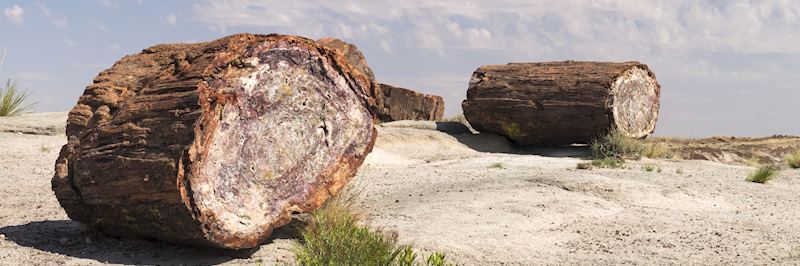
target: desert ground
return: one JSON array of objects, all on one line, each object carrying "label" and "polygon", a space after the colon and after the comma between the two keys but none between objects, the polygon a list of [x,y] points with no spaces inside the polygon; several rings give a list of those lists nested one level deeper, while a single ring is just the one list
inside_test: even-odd
[{"label": "desert ground", "polygon": [[[681,156],[682,160],[668,159],[629,161],[624,169],[577,170],[575,164],[585,161],[588,154],[586,147],[535,149],[517,149],[501,136],[475,135],[460,123],[399,121],[377,125],[379,135],[376,146],[349,186],[357,198],[356,205],[368,218],[372,227],[397,232],[404,243],[412,243],[423,253],[442,250],[451,261],[464,265],[599,264],[726,264],[749,265],[771,264],[800,265],[800,170],[783,169],[778,178],[765,184],[746,182],[745,177],[753,168],[742,163],[751,154],[739,153],[733,147],[746,147],[750,150],[779,152],[786,147],[798,147],[798,138],[744,139],[724,138],[721,145],[712,138],[700,141],[666,139],[662,141],[680,148],[700,144],[708,154],[735,154],[739,159],[728,156]],[[143,239],[134,240],[112,238],[69,220],[50,189],[54,161],[66,140],[63,134],[66,113],[45,113],[0,119],[0,200],[0,265],[176,264],[292,264],[295,230],[288,226],[276,232],[272,240],[255,250],[235,252],[190,247]],[[760,148],[735,144],[746,142],[764,142],[779,148]],[[659,170],[645,171],[643,165],[654,165]],[[701,148],[679,151],[693,155]],[[768,153],[765,158],[780,158]]]}]

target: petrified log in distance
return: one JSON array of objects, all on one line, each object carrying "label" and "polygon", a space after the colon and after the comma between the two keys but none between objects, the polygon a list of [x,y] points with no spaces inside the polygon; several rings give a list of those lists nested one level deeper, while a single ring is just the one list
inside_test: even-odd
[{"label": "petrified log in distance", "polygon": [[291,212],[308,212],[314,210],[346,184],[371,150],[376,136],[366,90],[369,80],[351,67],[343,57],[311,40],[293,36],[240,34],[205,43],[157,45],[122,59],[98,75],[70,112],[67,127],[68,144],[63,147],[56,164],[52,187],[59,201],[71,218],[113,234],[132,233],[174,242],[234,249],[254,247],[268,238],[274,228],[289,223]]},{"label": "petrified log in distance", "polygon": [[383,94],[384,109],[378,114],[382,116],[382,121],[413,120],[426,120],[437,121],[442,119],[444,111],[444,100],[439,96],[419,93],[414,91],[385,84],[380,84],[380,89]]},{"label": "petrified log in distance", "polygon": [[444,103],[442,97],[433,95],[418,93],[412,90],[390,86],[385,84],[379,84],[375,79],[373,72],[368,65],[364,56],[356,46],[335,38],[323,38],[318,40],[319,43],[340,53],[346,58],[355,69],[371,79],[372,83],[368,94],[373,98],[374,105],[372,107],[379,121],[386,122],[400,120],[441,120],[444,109]]},{"label": "petrified log in distance", "polygon": [[654,132],[659,108],[660,87],[653,72],[644,64],[633,62],[618,63],[565,61],[540,63],[517,63],[483,66],[475,71],[470,81],[467,98],[462,104],[465,117],[476,130],[504,135],[521,145],[536,145],[547,146],[589,142],[593,138],[607,134],[610,129],[617,128],[625,135],[636,138],[642,138]]}]

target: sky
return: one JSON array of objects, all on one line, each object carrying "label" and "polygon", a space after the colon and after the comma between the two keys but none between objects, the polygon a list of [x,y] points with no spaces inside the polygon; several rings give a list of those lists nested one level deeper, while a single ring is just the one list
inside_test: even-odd
[{"label": "sky", "polygon": [[570,60],[615,61],[638,61],[650,65],[662,87],[661,109],[655,135],[689,137],[719,135],[766,136],[777,134],[800,134],[800,1],[790,0],[729,1],[725,0],[559,0],[430,1],[426,0],[385,1],[369,0],[314,1],[287,0],[277,1],[173,1],[139,0],[30,1],[0,0],[0,57],[6,55],[0,70],[0,80],[14,78],[31,91],[38,111],[68,111],[95,76],[122,57],[159,43],[208,41],[239,32],[295,34],[311,38],[336,37],[357,45],[364,54],[378,81],[445,97],[447,116],[459,114],[472,72],[480,66],[489,64]]}]

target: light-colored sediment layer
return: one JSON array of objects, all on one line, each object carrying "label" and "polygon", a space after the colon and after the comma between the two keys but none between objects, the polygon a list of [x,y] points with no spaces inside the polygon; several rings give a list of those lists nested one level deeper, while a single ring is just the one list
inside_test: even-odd
[{"label": "light-colored sediment layer", "polygon": [[41,135],[63,135],[65,131],[65,127],[67,118],[67,113],[61,112],[52,112],[50,113],[33,113],[10,117],[0,117],[0,132],[8,132]]},{"label": "light-colored sediment layer", "polygon": [[[361,191],[357,205],[368,215],[373,226],[397,231],[402,242],[415,244],[424,254],[434,250],[446,252],[448,258],[465,265],[600,264],[788,264],[800,264],[800,195],[800,170],[783,170],[778,179],[764,185],[743,181],[752,168],[701,161],[644,160],[627,164],[632,169],[612,170],[575,170],[575,164],[583,160],[564,156],[581,154],[581,150],[530,150],[518,155],[503,138],[490,136],[450,135],[430,129],[419,129],[410,124],[400,128],[386,123],[378,127],[379,135],[375,148],[351,184]],[[79,265],[108,263],[127,264],[193,264],[222,263],[231,265],[290,261],[293,239],[282,235],[246,259],[205,250],[141,240],[119,240],[84,230],[79,224],[68,221],[49,188],[53,162],[64,137],[0,133],[0,146],[7,148],[0,158],[0,177],[4,178],[0,193],[0,265],[62,264]],[[644,163],[661,166],[662,172],[647,172],[639,169]],[[490,168],[493,163],[501,163],[504,168]]]}]

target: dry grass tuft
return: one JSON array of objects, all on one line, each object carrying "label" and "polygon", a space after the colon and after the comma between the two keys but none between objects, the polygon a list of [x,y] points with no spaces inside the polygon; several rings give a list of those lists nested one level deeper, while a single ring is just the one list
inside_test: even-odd
[{"label": "dry grass tuft", "polygon": [[649,158],[674,158],[671,150],[667,144],[661,143],[652,143],[644,146],[643,152],[643,156]]},{"label": "dry grass tuft", "polygon": [[785,159],[787,163],[791,168],[796,168],[794,169],[800,168],[800,149],[789,154],[785,157]]},{"label": "dry grass tuft", "polygon": [[779,171],[777,167],[773,165],[766,165],[760,167],[754,171],[749,174],[746,180],[752,182],[759,183],[763,184],[770,180],[774,179],[777,175]]},{"label": "dry grass tuft", "polygon": [[605,136],[596,139],[589,144],[592,151],[592,156],[596,159],[614,158],[619,159],[633,159],[637,160],[640,159],[644,150],[644,145],[640,140],[628,137],[623,134],[618,130],[614,129]]}]

